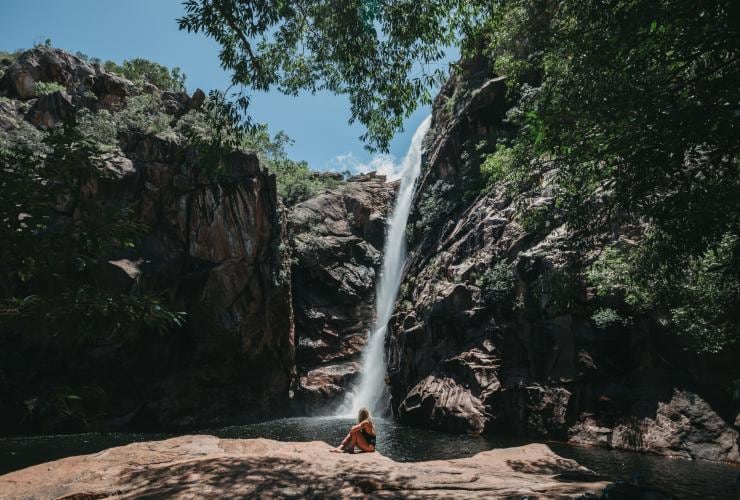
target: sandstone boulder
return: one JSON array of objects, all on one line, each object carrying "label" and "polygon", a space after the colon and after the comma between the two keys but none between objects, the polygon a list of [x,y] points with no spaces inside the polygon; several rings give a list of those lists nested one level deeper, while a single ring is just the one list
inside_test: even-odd
[{"label": "sandstone boulder", "polygon": [[96,72],[94,68],[77,57],[59,49],[40,46],[24,52],[16,62],[9,66],[0,81],[0,90],[5,91],[9,96],[24,99],[37,97],[36,82],[55,82],[76,93],[83,93],[88,90],[92,90]]},{"label": "sandstone boulder", "polygon": [[73,115],[75,109],[70,96],[66,92],[57,91],[52,93],[41,96],[36,100],[26,115],[25,119],[37,127],[43,129],[50,129],[61,123],[67,118]]},{"label": "sandstone boulder", "polygon": [[136,443],[85,456],[71,457],[0,476],[0,490],[7,499],[34,498],[41,500],[55,498],[190,498],[194,497],[245,498],[441,498],[453,499],[482,498],[585,498],[603,491],[610,484],[574,461],[559,457],[543,444],[487,451],[465,459],[410,463],[398,463],[377,453],[351,455],[330,453],[330,446],[321,442],[281,442],[264,439],[233,440],[201,435],[180,437],[164,441]]},{"label": "sandstone boulder", "polygon": [[403,421],[408,423],[456,432],[464,432],[479,433],[483,431],[486,421],[484,414],[485,409],[481,401],[472,394],[470,390],[458,384],[452,379],[429,376],[413,387],[399,407],[399,414]]},{"label": "sandstone boulder", "polygon": [[733,462],[740,462],[740,454],[738,450],[738,434],[727,426],[721,417],[699,396],[691,392],[676,389],[669,400],[658,402],[654,416],[637,418],[618,418],[613,428],[601,427],[592,419],[587,417],[570,429],[570,442],[582,444],[600,443],[613,447],[685,458],[695,458]]}]

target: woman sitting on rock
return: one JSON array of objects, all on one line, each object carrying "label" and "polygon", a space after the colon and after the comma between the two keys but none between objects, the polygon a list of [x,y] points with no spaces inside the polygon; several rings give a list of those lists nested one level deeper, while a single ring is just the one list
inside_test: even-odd
[{"label": "woman sitting on rock", "polygon": [[371,452],[375,451],[376,437],[376,431],[369,412],[367,408],[363,408],[359,411],[358,420],[358,424],[353,426],[348,434],[337,448],[330,450],[333,452],[339,452],[354,453],[355,446],[359,448],[362,452]]}]

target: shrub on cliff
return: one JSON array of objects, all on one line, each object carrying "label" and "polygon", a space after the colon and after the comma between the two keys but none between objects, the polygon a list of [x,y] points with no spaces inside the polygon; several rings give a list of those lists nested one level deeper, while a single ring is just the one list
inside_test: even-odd
[{"label": "shrub on cliff", "polygon": [[454,186],[449,183],[442,180],[438,180],[426,191],[422,195],[419,206],[419,210],[420,218],[415,223],[412,230],[412,236],[415,238],[417,234],[424,234],[450,214],[456,209],[460,201],[450,199]]},{"label": "shrub on cliff", "polygon": [[125,105],[122,109],[113,111],[102,109],[96,111],[84,108],[77,113],[77,120],[79,129],[83,136],[95,140],[101,147],[114,147],[119,145],[119,136],[126,132],[135,132],[154,135],[163,134],[172,136],[175,132],[171,125],[173,117],[165,113],[162,102],[158,95],[152,94],[143,94],[127,98]]},{"label": "shrub on cliff", "polygon": [[290,206],[312,197],[322,190],[336,187],[341,183],[334,179],[318,176],[311,170],[307,162],[303,161],[296,161],[289,158],[286,149],[293,141],[285,132],[279,131],[271,137],[267,125],[259,124],[244,137],[242,147],[256,151],[261,161],[276,177],[278,193],[286,204]]},{"label": "shrub on cliff", "polygon": [[516,279],[514,274],[509,268],[505,261],[499,261],[485,271],[483,275],[476,280],[476,285],[481,288],[481,293],[487,305],[494,305],[511,306],[516,284]]},{"label": "shrub on cliff", "polygon": [[35,85],[36,94],[40,96],[53,93],[59,91],[66,91],[66,87],[62,85],[55,82],[37,82]]},{"label": "shrub on cliff", "polygon": [[275,175],[278,194],[288,206],[301,202],[317,194],[320,190],[337,187],[340,182],[330,178],[316,176],[306,161],[297,161],[288,157],[287,148],[293,141],[281,130],[271,136],[267,124],[255,124],[242,128],[235,127],[234,121],[220,115],[225,104],[218,104],[219,94],[209,96],[205,112],[192,111],[183,116],[176,124],[175,130],[201,149],[201,158],[209,158],[211,170],[218,171],[218,158],[232,149],[237,148],[253,151],[258,155],[261,164],[266,167]]},{"label": "shrub on cliff", "polygon": [[142,58],[133,58],[135,59],[126,60],[120,65],[112,61],[105,61],[104,66],[105,70],[119,74],[137,84],[149,83],[154,85],[163,91],[181,92],[185,92],[185,81],[186,77],[179,67],[169,68],[158,63]]},{"label": "shrub on cliff", "polygon": [[[31,149],[22,143],[0,148],[0,181],[3,195],[0,199],[0,270],[3,285],[0,291],[0,329],[6,334],[63,335],[79,342],[92,338],[127,337],[134,326],[161,331],[180,324],[181,316],[166,309],[159,298],[141,294],[112,294],[101,289],[95,279],[95,271],[102,264],[101,259],[114,249],[133,247],[146,229],[134,220],[130,209],[107,206],[103,201],[86,194],[87,186],[99,180],[102,174],[99,162],[100,150],[95,142],[83,136],[73,124],[67,123],[63,128],[53,130],[42,140],[45,150]],[[64,217],[64,212],[74,210],[74,217]]]}]

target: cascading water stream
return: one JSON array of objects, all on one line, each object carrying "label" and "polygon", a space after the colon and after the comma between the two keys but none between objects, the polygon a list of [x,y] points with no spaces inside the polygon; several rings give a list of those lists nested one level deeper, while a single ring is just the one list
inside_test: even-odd
[{"label": "cascading water stream", "polygon": [[373,326],[368,335],[368,340],[361,359],[361,372],[359,382],[349,394],[340,411],[345,414],[350,411],[355,416],[361,407],[368,407],[373,414],[383,410],[388,394],[385,382],[386,366],[384,358],[384,342],[388,324],[392,316],[406,258],[406,227],[416,182],[421,170],[422,142],[431,122],[431,115],[421,123],[415,132],[409,149],[401,165],[401,181],[391,216],[388,222],[382,269],[376,292],[376,318]]}]

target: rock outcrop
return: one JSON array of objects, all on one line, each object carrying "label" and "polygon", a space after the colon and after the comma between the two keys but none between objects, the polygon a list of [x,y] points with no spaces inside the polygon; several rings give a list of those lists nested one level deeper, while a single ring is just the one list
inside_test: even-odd
[{"label": "rock outcrop", "polygon": [[181,437],[158,442],[136,443],[90,455],[66,458],[0,476],[0,490],[6,499],[99,498],[114,496],[118,498],[188,498],[195,497],[244,498],[358,498],[370,496],[378,498],[578,498],[603,491],[608,485],[606,481],[575,462],[555,455],[545,444],[533,444],[522,447],[487,451],[466,459],[410,463],[398,463],[377,453],[351,455],[330,453],[330,446],[321,442],[280,442],[263,439],[231,440],[202,435]]},{"label": "rock outcrop", "polygon": [[375,281],[382,262],[386,217],[391,209],[397,183],[387,183],[384,176],[367,175],[352,177],[338,189],[328,191],[292,207],[289,216],[289,228],[294,263],[292,270],[293,299],[296,324],[296,342],[299,383],[296,403],[300,409],[315,412],[331,412],[359,371],[359,357],[374,317]]},{"label": "rock outcrop", "polygon": [[[585,263],[565,245],[567,234],[553,201],[553,187],[547,172],[532,180],[530,192],[515,196],[503,185],[483,191],[480,172],[481,144],[490,145],[515,133],[506,119],[507,105],[505,79],[493,75],[488,60],[465,61],[462,74],[451,77],[434,103],[432,128],[425,139],[425,158],[409,224],[410,257],[386,344],[393,411],[403,422],[462,432],[504,433],[534,436],[676,456],[740,462],[737,431],[732,426],[740,409],[727,392],[731,380],[740,378],[736,349],[699,359],[681,344],[681,339],[639,318],[632,323],[600,327],[591,320],[593,293],[565,270]],[[624,228],[624,237],[635,238],[635,228]],[[550,216],[539,220],[535,214],[544,212]]]},{"label": "rock outcrop", "polygon": [[65,51],[48,47],[40,46],[21,54],[17,62],[8,67],[3,76],[0,85],[4,94],[14,98],[27,99],[38,97],[37,83],[56,83],[66,88],[72,93],[81,95],[88,91],[92,91],[96,84],[96,80],[109,78],[108,76],[75,56]]}]

